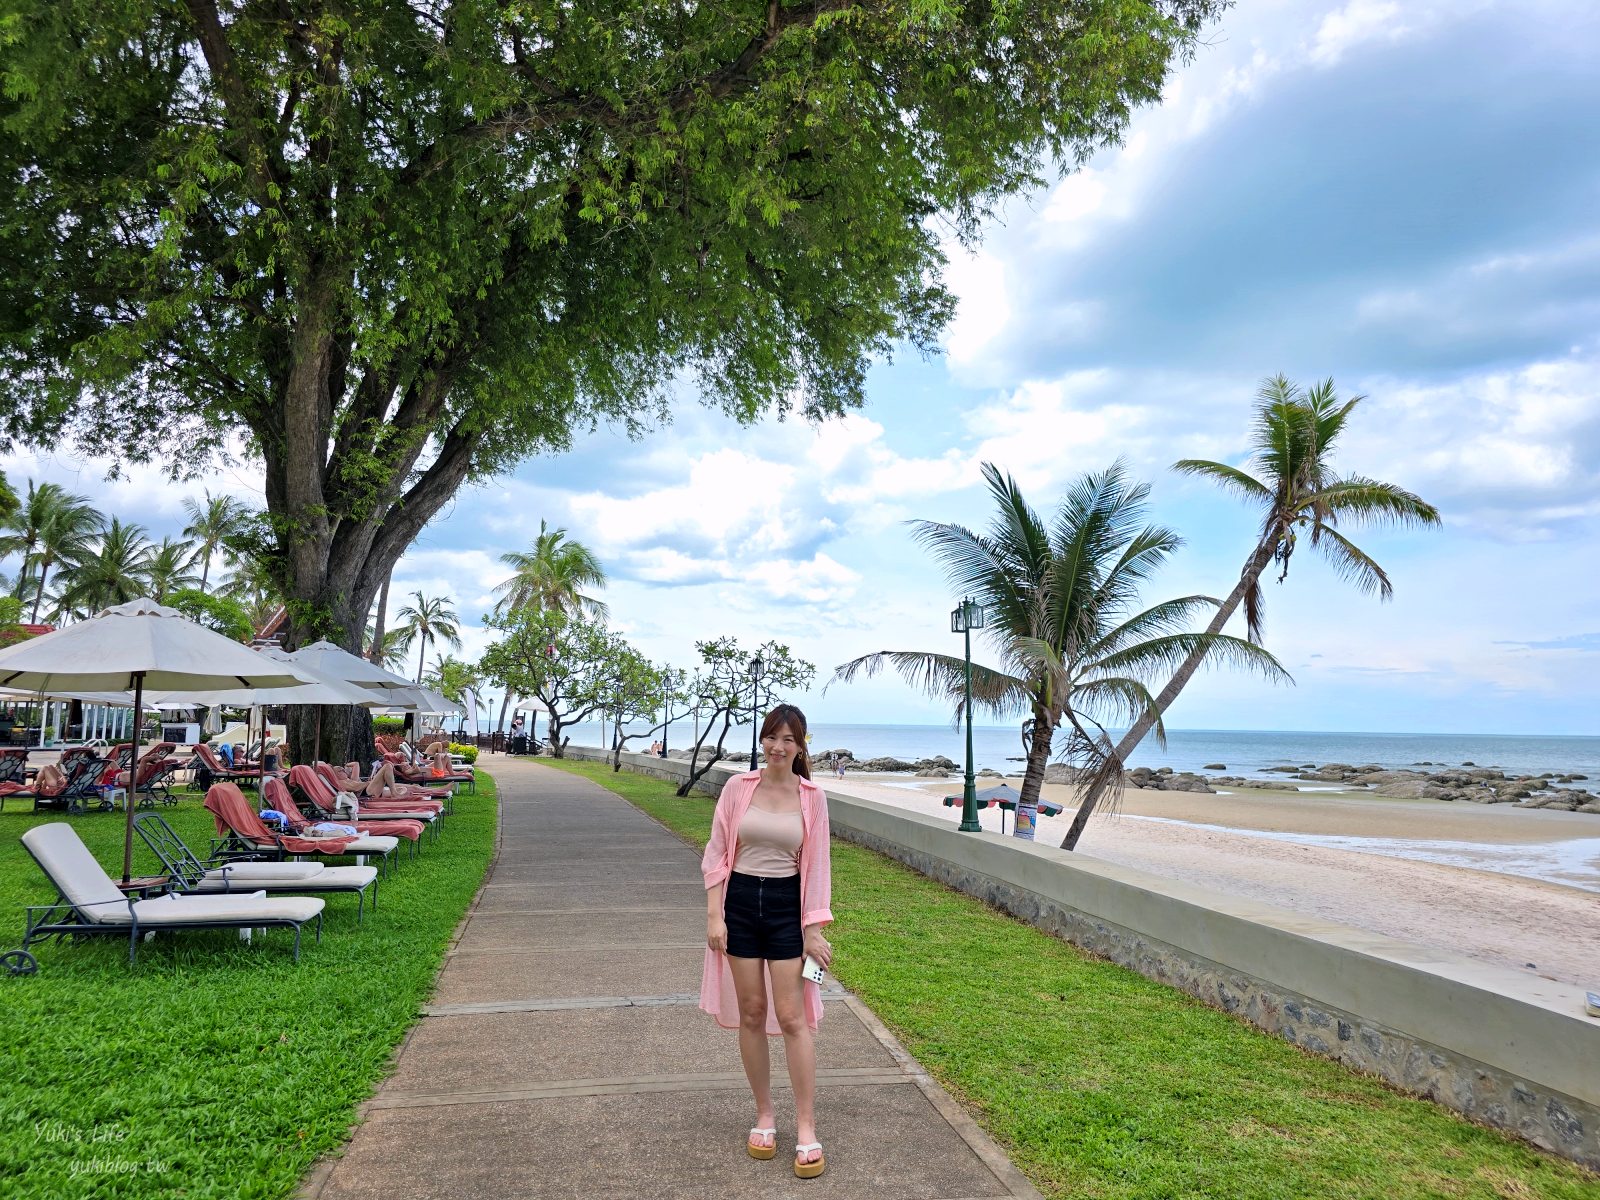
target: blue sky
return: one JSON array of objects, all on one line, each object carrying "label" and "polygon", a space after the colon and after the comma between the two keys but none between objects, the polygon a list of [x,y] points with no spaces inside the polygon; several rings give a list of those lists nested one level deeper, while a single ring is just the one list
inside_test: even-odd
[{"label": "blue sky", "polygon": [[[891,723],[946,720],[948,714],[893,680],[819,691],[836,663],[878,648],[959,649],[947,621],[954,602],[933,562],[907,538],[906,518],[988,523],[977,465],[992,460],[1017,476],[1038,509],[1049,509],[1070,478],[1121,457],[1154,486],[1152,515],[1188,539],[1149,595],[1226,594],[1250,548],[1255,519],[1237,503],[1165,470],[1177,457],[1242,458],[1255,386],[1276,371],[1306,382],[1332,375],[1345,394],[1365,393],[1339,464],[1405,486],[1440,506],[1446,526],[1437,532],[1349,531],[1391,573],[1397,597],[1384,606],[1347,588],[1309,554],[1297,555],[1287,583],[1268,585],[1267,643],[1296,677],[1291,689],[1224,672],[1203,675],[1168,715],[1172,727],[1600,733],[1600,121],[1600,10],[1586,3],[1256,2],[1229,12],[1157,107],[1137,114],[1124,145],[1101,153],[1083,171],[1006,207],[974,255],[952,246],[948,279],[962,301],[939,360],[906,356],[874,369],[865,411],[821,427],[771,421],[745,429],[693,405],[642,443],[602,428],[565,456],[530,460],[512,476],[464,493],[400,564],[394,590],[452,594],[473,655],[488,642],[481,623],[506,550],[525,547],[544,518],[595,548],[614,578],[606,593],[615,624],[652,657],[689,665],[695,639],[731,632],[749,644],[776,637],[819,666],[819,686],[802,699],[815,721]],[[162,534],[181,525],[180,492],[148,472],[107,485],[93,464],[11,457],[8,475],[60,478]],[[258,481],[238,470],[208,485],[258,495]]]}]

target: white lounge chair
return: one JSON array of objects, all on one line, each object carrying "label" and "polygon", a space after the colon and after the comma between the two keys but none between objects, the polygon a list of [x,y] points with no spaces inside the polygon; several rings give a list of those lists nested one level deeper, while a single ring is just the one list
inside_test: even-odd
[{"label": "white lounge chair", "polygon": [[169,895],[142,900],[123,895],[71,826],[59,821],[34,827],[22,835],[22,843],[60,894],[53,905],[28,907],[24,947],[53,936],[126,935],[129,941],[129,962],[133,964],[140,935],[160,929],[253,928],[279,925],[295,927],[294,958],[298,961],[301,925],[314,919],[319,942],[324,900],[307,897],[267,897],[264,892],[210,896]]},{"label": "white lounge chair", "polygon": [[263,891],[271,895],[350,893],[358,895],[358,924],[363,920],[366,894],[370,887],[376,910],[378,869],[371,866],[332,866],[310,861],[275,862],[213,859],[202,862],[160,815],[151,813],[135,818],[135,829],[171,875],[176,889],[188,894],[237,894]]}]

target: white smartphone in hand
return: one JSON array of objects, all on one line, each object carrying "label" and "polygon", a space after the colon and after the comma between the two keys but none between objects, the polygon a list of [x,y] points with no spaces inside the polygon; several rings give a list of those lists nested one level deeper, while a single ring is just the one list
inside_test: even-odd
[{"label": "white smartphone in hand", "polygon": [[824,970],[821,964],[809,954],[804,957],[802,968],[802,977],[819,984],[824,981]]}]

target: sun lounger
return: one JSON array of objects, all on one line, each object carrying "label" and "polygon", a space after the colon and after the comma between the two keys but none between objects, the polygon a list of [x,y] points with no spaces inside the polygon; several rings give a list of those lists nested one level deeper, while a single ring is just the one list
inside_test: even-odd
[{"label": "sun lounger", "polygon": [[[312,769],[315,783],[320,784],[312,798],[318,808],[329,811],[334,799],[341,790],[356,796],[361,817],[391,815],[431,822],[441,816],[445,806],[443,800],[431,797],[425,792],[404,787],[385,796],[375,798],[367,796],[359,787],[353,787],[326,762],[318,762]],[[299,787],[304,790],[311,785],[304,774],[309,768],[298,766],[290,769],[288,780],[291,787]]]},{"label": "sun lounger", "polygon": [[142,900],[123,895],[71,826],[61,821],[36,826],[22,835],[23,844],[58,892],[58,900],[50,906],[29,906],[23,947],[54,937],[101,935],[128,937],[130,966],[134,963],[140,935],[162,929],[252,928],[291,925],[295,930],[294,957],[298,961],[302,925],[314,919],[319,942],[324,900],[308,897],[268,897],[262,894],[215,896],[169,895]]},{"label": "sun lounger", "polygon": [[[219,783],[208,789],[203,804],[213,815],[221,841],[212,848],[213,854],[228,857],[265,857],[274,861],[296,856],[331,857],[353,855],[361,865],[367,855],[375,855],[385,864],[399,843],[396,837],[367,835],[321,839],[277,833],[269,829],[235,784]],[[268,786],[282,788],[281,781],[269,777]]]},{"label": "sun lounger", "polygon": [[[309,825],[324,821],[350,825],[364,834],[402,838],[409,842],[414,858],[422,835],[427,826],[424,821],[392,814],[372,818],[360,812],[354,820],[334,815],[334,794],[312,772],[290,781],[286,787],[282,780],[269,779],[263,793],[265,804],[283,813],[293,825]],[[306,771],[301,766],[294,771]]]},{"label": "sun lounger", "polygon": [[316,862],[269,862],[245,860],[200,860],[161,816],[151,813],[135,818],[135,829],[171,875],[175,889],[188,894],[239,894],[262,890],[269,894],[325,894],[350,891],[358,895],[358,924],[362,921],[367,890],[371,888],[374,910],[377,906],[377,868],[369,866],[329,866]]},{"label": "sun lounger", "polygon": [[223,763],[211,746],[202,743],[195,747],[195,755],[192,764],[196,769],[196,780],[209,788],[211,783],[223,782],[232,783],[246,782],[259,787],[262,772],[259,768],[249,769],[232,768]]},{"label": "sun lounger", "polygon": [[74,755],[65,771],[65,779],[58,789],[47,792],[39,790],[37,786],[21,786],[13,784],[0,784],[0,812],[7,799],[32,799],[34,812],[40,809],[59,809],[70,814],[85,813],[92,803],[102,808],[110,808],[110,804],[101,799],[100,777],[108,768],[109,760],[91,755]]}]

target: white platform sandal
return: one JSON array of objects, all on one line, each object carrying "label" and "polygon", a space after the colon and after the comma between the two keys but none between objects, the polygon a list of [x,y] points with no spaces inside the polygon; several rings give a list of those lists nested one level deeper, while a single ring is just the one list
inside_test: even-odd
[{"label": "white platform sandal", "polygon": [[797,1145],[795,1149],[797,1158],[794,1167],[795,1175],[801,1178],[813,1178],[818,1176],[823,1172],[825,1165],[825,1157],[820,1156],[813,1162],[802,1163],[797,1159],[800,1154],[811,1151],[821,1151],[822,1147],[820,1143],[813,1142]]},{"label": "white platform sandal", "polygon": [[[776,1128],[757,1128],[753,1127],[747,1137],[746,1149],[751,1157],[760,1160],[770,1160],[775,1156],[776,1150],[775,1142]],[[748,1139],[756,1135],[771,1135],[774,1139],[774,1144],[767,1146],[758,1146]]]}]

